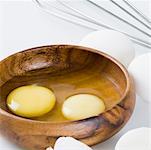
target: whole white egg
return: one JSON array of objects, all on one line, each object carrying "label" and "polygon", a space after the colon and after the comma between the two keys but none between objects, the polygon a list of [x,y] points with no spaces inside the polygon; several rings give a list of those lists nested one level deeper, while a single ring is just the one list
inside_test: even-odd
[{"label": "whole white egg", "polygon": [[104,52],[110,55],[118,60],[126,67],[128,66],[135,56],[135,51],[133,45],[133,44],[129,38],[125,35],[119,32],[112,30],[98,30],[100,31],[95,31],[89,34],[80,41],[79,45],[88,47],[96,49]]},{"label": "whole white egg", "polygon": [[115,150],[150,150],[151,146],[150,138],[151,132],[151,128],[143,127],[135,129],[129,131],[120,138],[115,147]]},{"label": "whole white egg", "polygon": [[145,100],[149,102],[151,102],[151,53],[148,53],[141,55],[135,58],[130,65],[128,69],[130,73],[133,77],[135,82],[136,91],[139,96]]}]

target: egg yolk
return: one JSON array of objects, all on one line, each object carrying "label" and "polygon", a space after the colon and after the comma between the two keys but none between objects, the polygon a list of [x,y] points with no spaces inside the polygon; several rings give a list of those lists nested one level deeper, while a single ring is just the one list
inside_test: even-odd
[{"label": "egg yolk", "polygon": [[37,117],[45,114],[49,112],[54,107],[56,100],[54,93],[52,91],[45,87],[33,85],[27,85],[29,86],[24,86],[17,88],[10,93],[7,98],[7,105],[10,110],[15,114],[20,116],[29,118],[33,117]]},{"label": "egg yolk", "polygon": [[105,111],[105,105],[103,101],[98,97],[94,95],[88,94],[76,94],[78,95],[74,95],[68,98],[67,98],[62,107],[62,112],[65,118],[69,119],[70,120],[78,120],[85,119],[91,117],[97,116],[103,112]]}]

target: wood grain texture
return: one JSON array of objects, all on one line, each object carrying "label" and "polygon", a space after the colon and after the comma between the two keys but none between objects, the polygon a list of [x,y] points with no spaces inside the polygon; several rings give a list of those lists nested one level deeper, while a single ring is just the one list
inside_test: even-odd
[{"label": "wood grain texture", "polygon": [[[57,138],[61,136],[71,136],[80,140],[89,145],[93,145],[101,142],[109,138],[119,131],[126,123],[129,119],[133,111],[135,103],[135,94],[134,85],[128,73],[124,67],[117,61],[111,57],[101,52],[92,49],[79,46],[67,45],[53,45],[49,46],[45,46],[31,49],[21,52],[17,53],[7,58],[0,62],[0,95],[6,95],[14,88],[26,83],[39,82],[51,75],[53,77],[60,76],[67,73],[77,72],[86,68],[96,68],[92,66],[99,66],[99,70],[106,75],[106,76],[111,82],[117,86],[121,94],[120,98],[115,102],[109,108],[106,112],[98,116],[78,121],[71,122],[67,122],[55,123],[43,121],[32,120],[24,118],[19,117],[12,114],[5,108],[6,99],[0,99],[0,134],[4,135],[17,144],[18,144],[31,150],[43,150],[49,146],[53,146]],[[110,88],[106,89],[109,96],[112,97],[112,93],[110,92]],[[5,83],[9,83],[8,87],[4,89],[2,88]],[[12,78],[16,82],[10,82]],[[92,70],[92,74],[95,72]],[[86,77],[89,74],[85,74]]]}]

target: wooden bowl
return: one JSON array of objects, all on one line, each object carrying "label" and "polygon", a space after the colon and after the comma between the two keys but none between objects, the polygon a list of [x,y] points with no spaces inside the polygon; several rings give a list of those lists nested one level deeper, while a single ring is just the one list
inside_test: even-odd
[{"label": "wooden bowl", "polygon": [[[53,146],[57,138],[61,136],[71,136],[80,140],[89,145],[93,145],[104,141],[112,136],[120,130],[126,123],[130,117],[133,111],[135,103],[135,92],[133,83],[127,71],[117,60],[106,54],[96,50],[80,46],[66,45],[52,45],[50,46],[45,46],[29,49],[15,54],[7,58],[0,62],[0,133],[4,135],[14,142],[22,146],[32,150],[43,150],[49,146]],[[6,97],[10,91],[19,86],[35,83],[51,88],[57,91],[55,88],[61,88],[65,82],[69,82],[73,85],[66,86],[62,89],[60,91],[57,98],[57,103],[61,103],[61,99],[62,95],[69,96],[64,93],[70,94],[69,95],[82,92],[83,93],[92,93],[103,97],[107,107],[106,111],[98,116],[77,121],[62,121],[58,122],[52,119],[48,121],[46,117],[30,119],[20,117],[13,114],[6,108]],[[52,81],[50,86],[48,80],[48,79]],[[65,92],[70,90],[71,88],[71,92]],[[100,73],[96,75],[97,71]]]}]

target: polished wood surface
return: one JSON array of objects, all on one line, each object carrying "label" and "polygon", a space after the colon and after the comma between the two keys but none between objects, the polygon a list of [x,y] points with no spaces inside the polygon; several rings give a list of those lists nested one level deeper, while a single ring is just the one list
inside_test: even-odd
[{"label": "polished wood surface", "polygon": [[[130,117],[133,111],[135,103],[135,96],[134,85],[125,68],[115,60],[109,56],[101,52],[91,49],[79,46],[65,45],[53,45],[51,46],[46,46],[30,49],[13,55],[0,62],[0,133],[8,137],[9,139],[22,146],[32,150],[42,150],[53,144],[58,137],[63,136],[72,136],[80,140],[89,145],[94,145],[107,139],[116,133],[123,127]],[[11,113],[6,106],[6,98],[9,92],[15,88],[23,85],[27,85],[30,84],[35,84],[45,86],[53,90],[57,98],[57,104],[52,112],[40,117],[29,119],[19,117]],[[61,107],[63,102],[67,97],[78,93],[87,93],[94,94],[102,98],[106,106],[106,112],[98,116],[78,121],[71,122],[64,118],[61,113]]]}]

